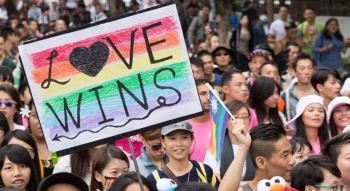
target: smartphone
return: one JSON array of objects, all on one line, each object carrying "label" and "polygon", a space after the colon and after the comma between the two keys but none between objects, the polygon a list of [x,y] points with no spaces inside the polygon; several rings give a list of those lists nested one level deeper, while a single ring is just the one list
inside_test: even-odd
[{"label": "smartphone", "polygon": [[211,30],[212,33],[216,32],[217,28],[217,24],[216,21],[209,21],[209,26]]}]

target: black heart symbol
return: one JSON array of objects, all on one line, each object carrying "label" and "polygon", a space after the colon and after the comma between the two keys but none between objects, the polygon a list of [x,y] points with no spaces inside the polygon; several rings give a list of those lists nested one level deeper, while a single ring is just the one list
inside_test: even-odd
[{"label": "black heart symbol", "polygon": [[108,59],[109,55],[109,50],[108,46],[104,43],[100,41],[98,41],[94,43],[88,48],[84,47],[77,47],[73,49],[69,56],[69,60],[72,66],[81,72],[89,76],[93,77],[97,75],[102,69]]}]

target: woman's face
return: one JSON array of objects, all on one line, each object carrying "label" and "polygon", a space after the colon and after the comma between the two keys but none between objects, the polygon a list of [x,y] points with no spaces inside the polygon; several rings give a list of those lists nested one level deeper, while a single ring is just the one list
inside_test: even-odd
[{"label": "woman's face", "polygon": [[30,180],[30,177],[31,171],[29,167],[23,164],[16,164],[10,161],[6,155],[4,162],[2,169],[1,167],[1,176],[3,183],[6,187],[11,187],[20,188],[24,190],[25,190]]},{"label": "woman's face", "polygon": [[321,127],[324,121],[325,115],[324,107],[321,104],[317,103],[313,103],[306,107],[306,108],[302,115],[302,120],[305,126],[305,127],[310,128],[317,128],[317,129]]},{"label": "woman's face", "polygon": [[29,119],[29,123],[31,134],[37,139],[44,139],[43,134],[38,118],[35,107],[34,108],[34,104],[31,108],[30,116]]},{"label": "woman's face", "polygon": [[13,138],[12,137],[8,143],[8,145],[15,144],[19,145],[26,149],[30,155],[33,160],[35,157],[35,153],[34,148],[30,146],[30,145],[25,142],[14,137]]},{"label": "woman's face", "polygon": [[350,125],[350,105],[342,105],[338,107],[333,111],[333,119],[336,126],[336,127],[342,131],[347,125]]},{"label": "woman's face", "polygon": [[271,108],[275,108],[277,107],[277,103],[278,101],[279,95],[277,87],[275,86],[273,94],[265,100],[264,99],[264,104],[265,108],[269,109]]},{"label": "woman's face", "polygon": [[129,171],[128,164],[128,163],[123,160],[115,158],[111,158],[109,162],[106,166],[102,171],[101,173],[97,172],[95,172],[95,179],[103,184],[103,189],[107,181],[112,181],[124,173]]},{"label": "woman's face", "polygon": [[168,135],[164,136],[164,139],[162,139],[162,144],[165,149],[167,154],[170,159],[177,160],[188,160],[188,156],[191,144],[192,144],[192,140],[191,133],[183,130],[179,130],[169,133]]},{"label": "woman's face", "polygon": [[[297,151],[291,156],[294,158],[295,162],[294,166],[295,166],[299,163],[305,160],[311,155],[311,151],[309,147],[305,145],[304,145],[303,149],[300,150],[301,151]],[[300,145],[299,146],[296,150],[299,150]]]},{"label": "woman's face", "polygon": [[[234,115],[235,119],[239,119],[243,120],[244,124],[247,129],[249,128],[250,121],[250,117],[248,109],[245,107],[243,107],[239,109]],[[233,129],[234,128],[232,123],[228,123],[227,128],[228,128],[231,133]]]},{"label": "woman's face", "polygon": [[0,94],[0,110],[5,116],[9,124],[12,124],[13,122],[14,116],[17,111],[16,106],[17,103],[10,97],[10,95],[3,91],[1,91]]},{"label": "woman's face", "polygon": [[330,21],[326,27],[326,28],[328,32],[328,33],[333,34],[335,34],[337,32],[338,28],[338,24],[335,20],[331,20],[333,21]]},{"label": "woman's face", "polygon": [[249,22],[248,18],[246,15],[244,16],[240,19],[240,24],[243,26],[247,26]]}]

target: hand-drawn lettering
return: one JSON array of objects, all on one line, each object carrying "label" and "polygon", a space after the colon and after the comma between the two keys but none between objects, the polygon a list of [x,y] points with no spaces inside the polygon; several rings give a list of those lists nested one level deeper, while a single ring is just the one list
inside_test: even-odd
[{"label": "hand-drawn lettering", "polygon": [[152,64],[154,64],[162,62],[173,58],[173,56],[169,56],[155,60],[151,47],[165,42],[167,41],[164,39],[158,41],[152,42],[150,42],[148,36],[147,31],[151,29],[159,26],[163,24],[161,22],[157,22],[155,23],[142,28],[144,39],[145,39],[146,47],[149,57],[151,65]]},{"label": "hand-drawn lettering", "polygon": [[137,74],[139,83],[140,83],[140,87],[142,95],[143,101],[143,102],[138,99],[125,85],[118,80],[117,83],[121,99],[122,99],[123,106],[127,117],[129,117],[129,113],[127,105],[125,99],[123,91],[124,90],[142,107],[146,110],[148,109],[148,105],[147,100],[144,89],[142,79],[140,74]]},{"label": "hand-drawn lettering", "polygon": [[77,114],[76,118],[78,119],[75,119],[72,113],[69,108],[66,98],[63,98],[64,108],[64,125],[59,117],[50,103],[46,103],[46,104],[52,112],[65,132],[69,132],[68,123],[68,121],[67,112],[68,114],[72,120],[74,124],[77,128],[80,128],[80,113],[81,105],[82,93],[79,93],[77,104]]},{"label": "hand-drawn lettering", "polygon": [[49,59],[49,67],[48,78],[42,81],[41,86],[44,89],[48,89],[50,86],[51,82],[57,83],[63,85],[69,82],[70,80],[70,79],[66,81],[61,82],[52,78],[51,76],[52,74],[52,65],[53,59],[57,57],[58,56],[58,52],[55,50],[53,50],[50,54],[49,58],[48,56],[47,59],[48,61]]},{"label": "hand-drawn lettering", "polygon": [[[173,103],[170,105],[174,105],[180,102],[181,100],[181,92],[178,90],[172,87],[160,85],[158,84],[157,79],[158,75],[166,71],[170,72],[174,78],[175,76],[175,71],[171,68],[163,68],[155,72],[153,81],[155,86],[160,89],[170,89],[174,91],[178,95],[178,99]],[[161,105],[167,105],[166,100],[166,98],[162,96],[159,96],[157,100],[160,106]]]},{"label": "hand-drawn lettering", "polygon": [[103,86],[100,86],[93,88],[89,90],[90,92],[94,91],[95,93],[98,104],[103,118],[103,120],[97,123],[100,125],[104,123],[111,122],[109,121],[114,121],[114,118],[107,119],[101,103],[101,102],[98,90],[102,88],[103,88]]},{"label": "hand-drawn lettering", "polygon": [[101,71],[108,59],[109,55],[109,50],[108,46],[104,43],[100,41],[97,41],[92,44],[89,48],[83,47],[77,47],[73,49],[69,56],[69,60],[72,66],[81,72],[89,76],[94,77]]},{"label": "hand-drawn lettering", "polygon": [[133,61],[133,53],[135,37],[135,32],[136,34],[137,29],[133,29],[135,30],[132,30],[131,35],[130,50],[129,57],[129,62],[128,64],[125,58],[118,49],[115,45],[110,38],[111,37],[107,37],[105,38],[110,45],[111,45],[113,49],[117,54],[123,62],[125,66],[129,69],[132,69]]}]

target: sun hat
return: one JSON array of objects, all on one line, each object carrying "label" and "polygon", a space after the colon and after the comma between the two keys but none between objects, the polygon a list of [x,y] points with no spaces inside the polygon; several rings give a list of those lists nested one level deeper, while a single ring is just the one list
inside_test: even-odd
[{"label": "sun hat", "polygon": [[326,111],[326,109],[323,102],[323,98],[321,96],[315,95],[307,95],[309,96],[302,97],[297,104],[296,109],[296,114],[287,124],[288,127],[295,130],[296,128],[296,121],[303,113],[307,106],[308,106],[314,103],[318,103],[322,105],[325,111]]},{"label": "sun hat", "polygon": [[192,125],[186,121],[184,121],[177,123],[173,124],[163,127],[161,131],[161,135],[165,136],[166,135],[167,135],[172,132],[178,130],[182,130],[187,131],[193,133]]},{"label": "sun hat", "polygon": [[350,98],[346,96],[340,96],[335,98],[329,103],[327,113],[327,121],[329,124],[330,116],[331,116],[333,111],[338,107],[342,105],[350,105]]}]

